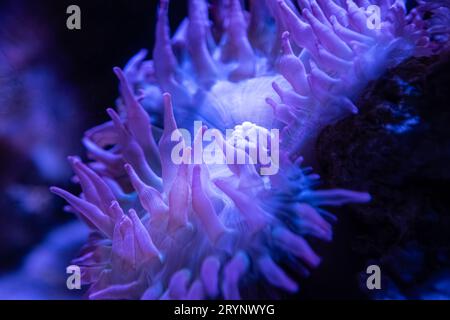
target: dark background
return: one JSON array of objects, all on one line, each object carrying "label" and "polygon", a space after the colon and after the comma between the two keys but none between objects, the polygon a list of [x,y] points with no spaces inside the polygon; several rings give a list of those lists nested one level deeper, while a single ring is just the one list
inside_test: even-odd
[{"label": "dark background", "polygon": [[[13,2],[23,2],[26,7],[42,17],[42,21],[47,24],[52,33],[54,50],[49,52],[49,56],[63,71],[68,80],[75,86],[83,100],[84,105],[80,106],[87,114],[88,127],[107,119],[106,108],[114,105],[117,94],[117,81],[112,71],[113,66],[123,67],[131,57],[143,48],[148,49],[150,56],[153,48],[157,8],[158,1],[154,0],[84,0],[80,1],[66,0],[51,1],[47,0],[30,1],[21,0]],[[66,19],[70,16],[66,12],[68,5],[78,5],[81,9],[82,30],[67,30],[66,25]],[[170,18],[173,31],[186,14],[186,1],[175,0],[170,7]]]}]

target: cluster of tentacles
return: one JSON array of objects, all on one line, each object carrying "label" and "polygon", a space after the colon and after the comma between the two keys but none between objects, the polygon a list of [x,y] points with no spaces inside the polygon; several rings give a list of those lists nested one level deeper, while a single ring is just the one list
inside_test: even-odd
[{"label": "cluster of tentacles", "polygon": [[[94,299],[189,299],[222,298],[228,299],[273,297],[283,290],[292,293],[298,291],[297,276],[306,274],[321,262],[306,240],[311,237],[328,241],[332,239],[331,216],[322,206],[337,206],[351,202],[362,203],[370,200],[369,194],[344,190],[315,190],[319,178],[309,167],[301,168],[302,155],[312,164],[315,139],[324,126],[357,111],[352,101],[367,82],[413,54],[420,54],[427,50],[427,31],[419,27],[419,15],[407,16],[403,2],[375,1],[381,11],[381,29],[368,29],[366,7],[373,3],[366,1],[298,1],[297,5],[288,0],[250,1],[249,12],[240,0],[213,1],[209,9],[205,0],[189,0],[189,16],[171,38],[168,21],[168,0],[161,0],[152,61],[145,61],[146,51],[140,51],[123,70],[114,69],[120,81],[121,98],[118,102],[118,111],[107,109],[112,121],[88,131],[83,140],[91,162],[84,164],[77,156],[69,158],[83,191],[79,198],[55,186],[52,191],[67,200],[70,205],[67,209],[75,213],[92,228],[90,239],[74,263],[81,267],[83,284],[90,285],[87,296]],[[275,175],[262,177],[252,163],[218,165],[174,163],[171,156],[175,143],[171,135],[178,127],[191,129],[195,119],[216,130],[216,143],[248,159],[248,149],[239,147],[223,137],[224,130],[240,126],[252,130],[281,129],[280,171]],[[186,141],[183,156],[189,158],[197,145]],[[205,126],[193,134],[196,140],[202,141]],[[251,290],[257,286],[266,286],[267,290]]]}]

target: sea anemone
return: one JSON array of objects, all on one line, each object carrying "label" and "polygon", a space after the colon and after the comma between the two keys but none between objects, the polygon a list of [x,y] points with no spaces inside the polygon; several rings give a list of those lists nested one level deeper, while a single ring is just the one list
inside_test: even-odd
[{"label": "sea anemone", "polygon": [[[412,55],[423,53],[427,47],[427,30],[419,27],[419,15],[410,20],[402,1],[375,1],[380,11],[380,24],[369,28],[367,8],[371,1],[298,1],[298,6],[289,0],[249,1],[249,12],[240,0],[213,1],[210,8],[213,24],[209,19],[209,8],[205,0],[189,0],[189,15],[171,38],[168,21],[169,0],[161,0],[152,61],[145,61],[146,51],[139,52],[124,69],[113,69],[120,81],[121,98],[118,102],[118,111],[107,109],[112,121],[87,131],[83,140],[91,163],[85,164],[77,157],[68,157],[84,193],[78,197],[53,186],[51,191],[67,200],[70,209],[92,228],[88,243],[73,263],[81,267],[83,284],[90,285],[86,295],[92,299],[230,299],[280,297],[283,291],[294,293],[298,290],[297,276],[307,274],[321,262],[307,241],[313,237],[329,242],[332,238],[331,215],[323,207],[370,201],[368,193],[338,189],[316,190],[319,177],[301,163],[314,164],[314,146],[318,135],[325,126],[359,110],[352,102],[368,82]],[[251,153],[253,146],[258,152],[264,149],[271,157],[277,153],[277,140],[255,146],[247,140],[249,132],[261,133],[280,129],[279,156],[272,158],[277,173],[262,175],[263,165],[254,163]],[[192,161],[192,156],[212,145],[218,146],[215,152],[229,150],[246,160],[242,165],[227,161],[223,165]],[[185,128],[195,137],[193,143],[182,135],[174,142],[173,133]],[[173,162],[173,149],[180,145],[181,163]],[[235,128],[233,139],[224,136],[225,130]],[[212,133],[212,142],[204,146],[206,132]],[[193,130],[194,121],[200,121],[205,125]]]}]

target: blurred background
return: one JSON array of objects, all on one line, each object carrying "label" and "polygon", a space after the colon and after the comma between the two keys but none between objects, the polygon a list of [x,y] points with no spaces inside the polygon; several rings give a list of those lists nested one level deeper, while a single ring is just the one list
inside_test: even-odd
[{"label": "blurred background", "polygon": [[[84,155],[81,140],[84,131],[107,120],[106,108],[114,105],[117,95],[117,81],[111,69],[115,66],[124,66],[128,59],[142,48],[152,49],[157,1],[149,0],[117,1],[99,0],[95,1],[1,0],[0,5],[0,298],[6,299],[61,298],[77,297],[80,293],[69,292],[65,286],[66,268],[85,240],[86,231],[71,214],[63,211],[64,202],[48,193],[49,185],[58,185],[77,192],[76,185],[71,183],[71,170],[65,158],[69,155]],[[73,4],[80,6],[82,13],[82,29],[70,31],[66,28],[67,7]],[[175,26],[184,15],[185,5],[181,4],[170,14]]]},{"label": "blurred background", "polygon": [[[80,190],[71,180],[72,175],[66,157],[70,155],[85,155],[80,141],[84,131],[108,120],[105,109],[114,105],[118,94],[116,78],[111,70],[115,66],[122,66],[143,47],[152,52],[157,0],[0,0],[0,299],[79,299],[84,291],[69,291],[66,287],[66,268],[85,242],[87,231],[72,215],[63,210],[65,203],[48,192],[49,185],[57,185],[76,193]],[[361,212],[356,208],[346,207],[337,212],[340,221],[335,226],[335,240],[330,244],[313,244],[326,259],[308,280],[303,280],[299,298],[367,299],[372,294],[361,288],[361,274],[370,263],[378,263],[387,271],[387,290],[375,298],[450,298],[450,238],[447,231],[450,226],[449,205],[445,191],[450,185],[450,175],[447,169],[450,158],[450,131],[443,122],[447,116],[449,62],[447,55],[424,60],[410,61],[368,88],[359,105],[363,106],[361,114],[326,130],[320,140],[318,169],[326,185],[371,190],[375,200],[369,211]],[[404,103],[413,108],[407,112],[421,114],[424,121],[417,132],[413,130],[401,136],[386,132],[384,125],[405,111],[400,108]],[[67,7],[73,4],[81,6],[82,29],[71,31],[66,28]],[[170,9],[172,31],[186,15],[186,0],[173,0]],[[381,158],[373,155],[373,145],[383,146],[385,152]],[[425,75],[432,87],[423,86],[417,79]],[[422,115],[429,101],[433,101],[433,111]],[[422,143],[424,148],[413,154],[411,147]],[[403,90],[405,80],[418,90]],[[363,136],[359,130],[366,132],[370,127],[371,136]],[[440,73],[436,74],[432,66],[439,65]],[[330,156],[340,154],[340,162]],[[444,150],[436,154],[431,150]]]}]

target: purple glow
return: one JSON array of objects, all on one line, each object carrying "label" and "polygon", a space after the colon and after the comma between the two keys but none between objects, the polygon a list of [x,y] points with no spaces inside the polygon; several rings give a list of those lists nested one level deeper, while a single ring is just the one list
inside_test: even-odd
[{"label": "purple glow", "polygon": [[[299,274],[319,266],[321,259],[305,239],[313,237],[326,241],[332,240],[332,216],[320,207],[369,202],[368,193],[337,189],[315,190],[319,177],[301,166],[304,156],[307,164],[314,164],[314,146],[318,135],[325,126],[359,111],[353,102],[367,83],[408,57],[426,54],[429,49],[426,30],[416,11],[407,16],[403,1],[373,1],[381,7],[381,30],[368,29],[365,9],[371,1],[299,1],[301,14],[290,0],[251,1],[250,12],[244,11],[239,0],[212,1],[213,27],[209,21],[207,5],[204,0],[190,0],[189,17],[171,39],[167,16],[169,1],[161,0],[159,9],[156,40],[152,61],[144,61],[146,52],[139,52],[124,69],[113,69],[120,82],[121,99],[117,110],[107,109],[112,121],[88,131],[83,140],[91,162],[85,165],[77,156],[69,158],[83,192],[80,198],[54,186],[51,191],[68,201],[71,210],[91,227],[90,240],[74,263],[81,266],[83,283],[89,286],[88,297],[94,299],[229,299],[252,298],[257,292],[241,297],[240,288],[244,280],[249,287],[254,281],[264,281],[273,287],[292,293],[298,290],[297,281],[281,265],[294,260]],[[281,130],[280,172],[275,176],[261,177],[253,165],[175,165],[170,158],[174,142],[169,138],[176,128],[190,126],[193,120],[202,120],[210,127],[225,130],[247,121],[266,129],[277,128]],[[162,116],[164,120],[162,135],[152,123]],[[193,133],[198,138],[204,134],[201,130]]]}]

